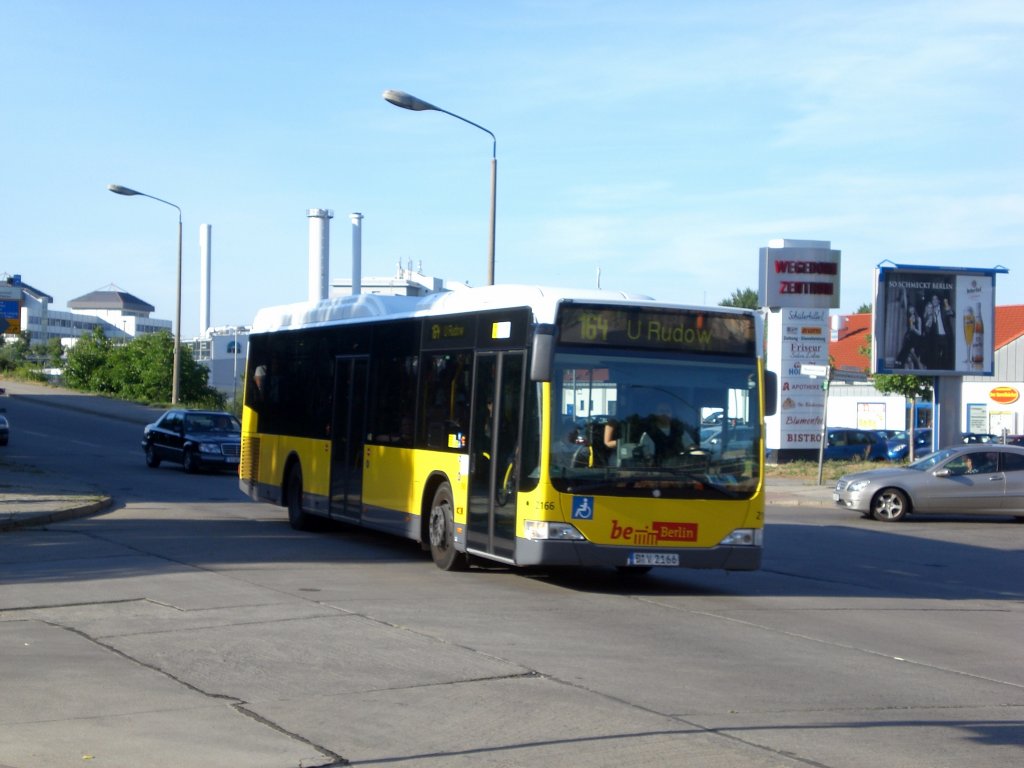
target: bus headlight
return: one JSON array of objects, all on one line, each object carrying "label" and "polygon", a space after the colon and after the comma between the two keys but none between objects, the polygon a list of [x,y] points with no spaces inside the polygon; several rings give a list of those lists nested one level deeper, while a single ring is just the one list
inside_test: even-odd
[{"label": "bus headlight", "polygon": [[763,546],[763,529],[736,529],[724,538],[719,545],[732,546]]},{"label": "bus headlight", "polygon": [[584,540],[584,536],[573,526],[569,524],[534,520],[525,520],[524,525],[525,537],[529,540]]}]

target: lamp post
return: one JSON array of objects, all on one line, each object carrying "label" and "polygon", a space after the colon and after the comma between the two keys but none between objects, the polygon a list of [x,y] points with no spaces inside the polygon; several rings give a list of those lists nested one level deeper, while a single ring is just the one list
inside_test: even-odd
[{"label": "lamp post", "polygon": [[182,263],[182,217],[180,207],[170,202],[154,196],[115,184],[109,184],[108,189],[114,193],[126,196],[143,196],[174,207],[178,212],[177,280],[176,311],[173,358],[172,389],[171,401],[173,405],[178,404],[180,375],[181,317]]},{"label": "lamp post", "polygon": [[496,137],[490,130],[461,116],[432,104],[402,91],[389,89],[384,91],[383,98],[390,103],[396,106],[413,111],[437,111],[451,116],[475,127],[490,135],[492,140],[491,183],[490,216],[488,262],[488,285],[494,285],[495,257],[496,192],[496,176],[497,172],[496,149]]}]

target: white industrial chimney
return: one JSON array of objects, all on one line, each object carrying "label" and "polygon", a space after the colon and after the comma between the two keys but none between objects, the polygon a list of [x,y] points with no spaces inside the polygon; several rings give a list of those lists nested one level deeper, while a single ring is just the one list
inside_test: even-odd
[{"label": "white industrial chimney", "polygon": [[316,302],[326,299],[328,295],[329,243],[329,222],[333,215],[332,211],[325,209],[307,209],[307,215],[309,222],[309,250],[308,299],[312,302]]},{"label": "white industrial chimney", "polygon": [[361,292],[361,221],[364,215],[358,212],[350,213],[350,218],[353,227],[352,232],[352,295],[359,295]]},{"label": "white industrial chimney", "polygon": [[200,262],[199,333],[201,337],[207,337],[210,324],[211,288],[210,284],[211,266],[211,234],[212,226],[208,224],[201,224],[199,232]]}]

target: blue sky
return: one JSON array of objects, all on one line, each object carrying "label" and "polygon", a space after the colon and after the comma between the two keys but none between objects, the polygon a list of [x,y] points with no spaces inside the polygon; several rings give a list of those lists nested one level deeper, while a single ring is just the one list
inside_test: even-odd
[{"label": "blue sky", "polygon": [[309,207],[333,209],[331,276],[350,274],[352,211],[363,212],[363,275],[392,275],[400,261],[446,279],[485,284],[492,140],[485,133],[441,113],[400,110],[380,98],[385,89],[401,89],[489,128],[498,139],[496,282],[595,287],[622,289],[685,303],[717,303],[738,288],[757,287],[758,249],[774,238],[829,240],[842,254],[842,312],[870,301],[873,269],[880,262],[948,266],[1010,267],[997,281],[998,304],[1024,303],[1024,4],[1014,0],[891,2],[604,1],[532,2],[222,2],[0,1],[0,179],[0,272],[15,274],[54,297],[54,308],[111,283],[155,305],[158,317],[174,317],[177,213],[159,202],[110,194],[107,183],[125,185],[180,205],[184,223],[183,334],[199,331],[199,224],[213,225],[212,325],[248,324],[259,307],[306,299]]}]

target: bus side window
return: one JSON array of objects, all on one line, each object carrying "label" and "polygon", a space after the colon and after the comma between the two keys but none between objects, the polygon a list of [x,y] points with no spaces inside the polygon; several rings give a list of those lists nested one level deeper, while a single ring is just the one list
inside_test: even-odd
[{"label": "bus side window", "polygon": [[370,397],[368,425],[374,443],[413,447],[413,415],[415,408],[415,388],[417,372],[417,359],[414,355],[389,357],[374,361],[373,380],[379,384],[370,390]]},{"label": "bus side window", "polygon": [[426,442],[426,447],[434,449],[464,450],[468,436],[468,406],[470,394],[469,384],[472,367],[472,355],[468,352],[455,353],[438,353],[426,356],[423,360],[422,426],[421,433]]}]

